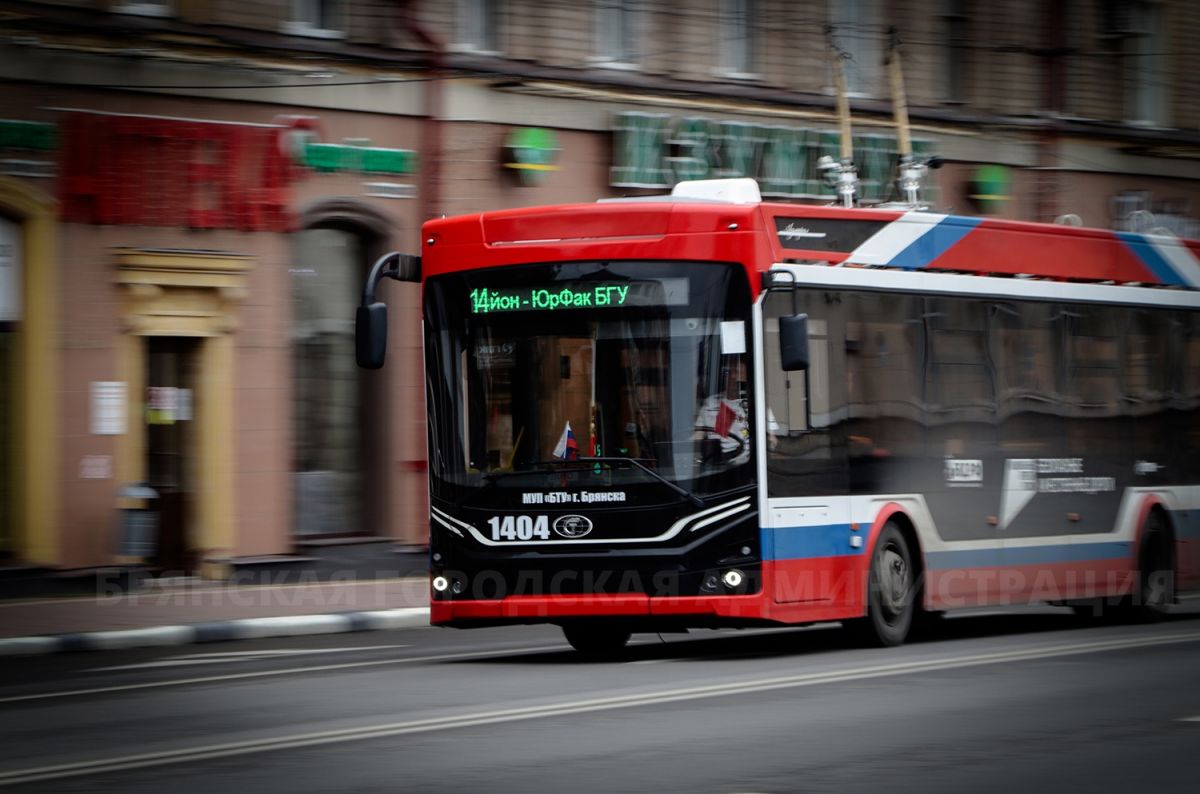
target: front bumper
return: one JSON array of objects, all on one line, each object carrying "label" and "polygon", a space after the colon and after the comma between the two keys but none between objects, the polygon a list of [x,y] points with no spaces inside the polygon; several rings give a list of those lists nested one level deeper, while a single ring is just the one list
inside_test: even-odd
[{"label": "front bumper", "polygon": [[462,627],[514,624],[557,623],[590,618],[620,618],[634,628],[643,623],[646,628],[743,626],[762,623],[765,604],[760,593],[738,596],[655,597],[639,594],[533,596],[516,596],[495,600],[431,601],[431,622],[435,625]]}]

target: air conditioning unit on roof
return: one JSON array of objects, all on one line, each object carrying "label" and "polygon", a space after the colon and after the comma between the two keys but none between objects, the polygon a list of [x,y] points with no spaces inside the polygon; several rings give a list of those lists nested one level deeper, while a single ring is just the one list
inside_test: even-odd
[{"label": "air conditioning unit on roof", "polygon": [[671,196],[676,198],[703,199],[741,204],[761,203],[762,198],[758,183],[753,178],[729,178],[719,179],[684,181],[677,183],[672,190]]}]

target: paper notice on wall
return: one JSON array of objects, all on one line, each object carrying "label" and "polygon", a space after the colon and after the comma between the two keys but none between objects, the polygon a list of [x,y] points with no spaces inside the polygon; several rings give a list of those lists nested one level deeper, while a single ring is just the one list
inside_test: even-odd
[{"label": "paper notice on wall", "polygon": [[147,424],[154,425],[170,425],[176,423],[176,413],[178,401],[177,387],[148,387],[146,409]]},{"label": "paper notice on wall", "polygon": [[80,479],[112,479],[112,455],[86,455],[81,458],[79,470]]},{"label": "paper notice on wall", "polygon": [[126,433],[126,384],[122,382],[91,382],[90,387],[91,411],[91,433],[97,435],[120,435]]},{"label": "paper notice on wall", "polygon": [[0,216],[0,322],[20,322],[23,314],[22,300],[21,263],[21,238],[22,226],[12,221]]},{"label": "paper notice on wall", "polygon": [[192,399],[193,394],[191,389],[180,388],[176,390],[176,421],[191,421],[193,417]]}]

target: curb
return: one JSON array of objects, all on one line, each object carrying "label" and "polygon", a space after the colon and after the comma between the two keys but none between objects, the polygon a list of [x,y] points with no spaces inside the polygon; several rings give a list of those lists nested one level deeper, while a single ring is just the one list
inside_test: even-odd
[{"label": "curb", "polygon": [[35,655],[69,652],[111,650],[278,637],[357,632],[429,626],[430,610],[424,606],[386,610],[346,612],[300,616],[266,617],[194,624],[151,627],[147,628],[0,639],[0,657]]}]

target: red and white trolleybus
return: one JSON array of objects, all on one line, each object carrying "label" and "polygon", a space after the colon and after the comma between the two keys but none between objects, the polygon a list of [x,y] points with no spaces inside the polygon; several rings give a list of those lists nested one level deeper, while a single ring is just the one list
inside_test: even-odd
[{"label": "red and white trolleybus", "polygon": [[953,216],[913,210],[763,203],[753,180],[680,182],[670,196],[489,212],[426,222],[420,257],[389,254],[372,269],[358,316],[358,357],[363,366],[382,365],[386,315],[375,288],[385,276],[422,282],[427,389],[432,622],[456,627],[545,622],[559,624],[574,647],[595,653],[620,648],[633,632],[843,620],[880,644],[900,644],[922,615],[959,607],[1040,601],[1157,614],[1200,579],[1200,244],[1159,235]]}]

